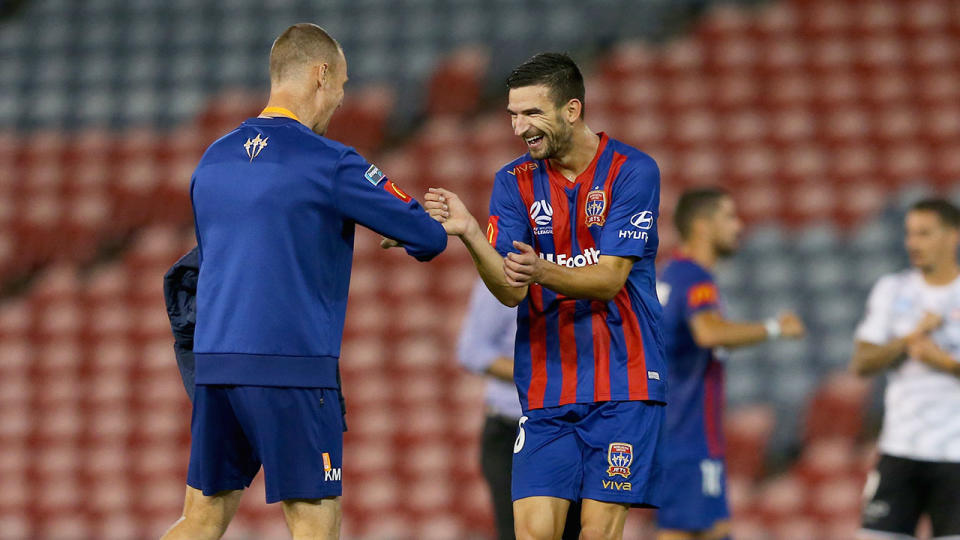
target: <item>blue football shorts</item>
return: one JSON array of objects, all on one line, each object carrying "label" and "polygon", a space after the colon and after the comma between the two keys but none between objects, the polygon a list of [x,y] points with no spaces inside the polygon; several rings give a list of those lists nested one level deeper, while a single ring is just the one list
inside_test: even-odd
[{"label": "blue football shorts", "polygon": [[263,465],[265,477],[266,502],[270,503],[291,499],[312,499],[339,496],[342,492],[342,441],[343,423],[337,390],[333,388],[307,388],[213,385],[197,384],[195,393],[191,426],[192,438],[187,484],[209,496],[221,491],[247,488]]},{"label": "blue football shorts", "polygon": [[514,449],[512,479],[512,500],[535,496],[549,496],[571,500],[590,499],[606,502],[628,503],[633,506],[658,507],[663,473],[658,448],[664,422],[664,405],[656,402],[634,401],[615,401],[583,404],[575,404],[531,410],[521,418]]},{"label": "blue football shorts", "polygon": [[675,461],[671,460],[665,464],[671,480],[663,486],[662,503],[657,514],[658,528],[692,532],[711,530],[718,522],[730,519],[726,495],[726,473],[723,458],[713,459]]}]

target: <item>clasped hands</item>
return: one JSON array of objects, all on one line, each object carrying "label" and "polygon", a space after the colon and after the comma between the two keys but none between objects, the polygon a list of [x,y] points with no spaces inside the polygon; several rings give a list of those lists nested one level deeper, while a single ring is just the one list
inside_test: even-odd
[{"label": "clasped hands", "polygon": [[930,334],[943,324],[942,316],[927,311],[913,332],[906,336],[907,353],[910,357],[936,368],[945,369],[955,367],[943,361],[950,357],[931,339]]},{"label": "clasped hands", "polygon": [[[484,236],[477,222],[457,194],[443,188],[431,188],[424,196],[424,206],[430,216],[443,225],[449,235],[462,237],[465,241],[478,240]],[[542,276],[542,260],[530,245],[514,240],[513,245],[519,252],[512,252],[503,258],[503,269],[506,283],[513,287],[521,288],[537,282]]]}]

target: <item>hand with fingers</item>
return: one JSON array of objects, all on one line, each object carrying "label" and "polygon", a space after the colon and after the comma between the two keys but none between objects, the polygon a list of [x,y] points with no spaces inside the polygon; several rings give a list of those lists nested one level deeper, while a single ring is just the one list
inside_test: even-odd
[{"label": "hand with fingers", "polygon": [[403,247],[403,244],[393,239],[386,237],[382,237],[380,244],[381,249],[389,249],[399,247]]},{"label": "hand with fingers", "polygon": [[424,196],[424,206],[431,217],[443,225],[449,236],[462,236],[466,234],[474,227],[479,230],[479,226],[462,201],[454,192],[441,188],[430,188]]},{"label": "hand with fingers", "polygon": [[801,319],[792,311],[785,311],[779,315],[778,319],[783,337],[790,338],[802,338],[805,334],[805,326]]},{"label": "hand with fingers", "polygon": [[514,287],[523,287],[537,282],[540,276],[540,269],[541,259],[530,245],[515,240],[512,245],[520,252],[511,252],[504,259],[504,273],[507,279],[508,284]]}]

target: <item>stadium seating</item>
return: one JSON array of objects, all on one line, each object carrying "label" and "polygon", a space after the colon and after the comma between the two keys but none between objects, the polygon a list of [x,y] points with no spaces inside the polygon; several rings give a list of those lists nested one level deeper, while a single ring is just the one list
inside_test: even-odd
[{"label": "stadium seating", "polygon": [[[407,2],[395,18],[382,0],[314,6],[311,2],[209,2],[35,2],[0,33],[0,282],[13,292],[0,305],[0,536],[12,539],[155,538],[179,514],[188,449],[189,407],[175,369],[159,277],[193,243],[186,187],[203,146],[263,105],[263,53],[276,31],[295,20],[316,17],[328,28],[355,28],[341,39],[351,61],[351,88],[329,134],[359,147],[411,194],[437,184],[459,191],[479,217],[485,215],[493,171],[524,150],[510,132],[497,77],[532,50],[616,43],[594,57],[587,84],[588,123],[651,153],[662,167],[662,254],[677,243],[669,225],[672,204],[685,187],[718,183],[732,190],[749,225],[741,253],[718,272],[731,316],[760,318],[790,306],[807,321],[812,337],[803,343],[772,345],[736,352],[728,367],[729,483],[737,539],[849,538],[858,525],[859,491],[877,453],[869,437],[869,387],[843,372],[866,292],[879,275],[904,266],[900,222],[905,205],[924,192],[950,193],[960,201],[960,19],[950,0],[885,1],[785,0],[750,6],[719,2],[682,37],[654,44],[629,38],[663,38],[666,27],[685,27],[673,18],[681,3],[608,2],[610,10],[595,15],[580,1],[550,1],[550,15],[539,30],[545,2],[511,3],[464,0],[454,10],[438,0]],[[381,252],[374,234],[359,233],[343,353],[348,419],[344,537],[375,540],[485,538],[491,534],[489,502],[476,467],[483,381],[458,369],[452,356],[466,292],[475,278],[470,259],[457,243],[427,268],[397,251]],[[264,505],[259,477],[226,538],[286,538],[279,509]],[[651,514],[631,513],[627,538],[651,538]],[[797,460],[763,460],[799,448]]]}]

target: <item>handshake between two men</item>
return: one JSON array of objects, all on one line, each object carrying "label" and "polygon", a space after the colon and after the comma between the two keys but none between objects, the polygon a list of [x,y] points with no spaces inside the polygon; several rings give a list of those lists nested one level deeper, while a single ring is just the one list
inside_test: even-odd
[{"label": "handshake between two men", "polygon": [[[459,237],[471,253],[484,281],[499,300],[505,304],[515,307],[526,295],[526,289],[530,284],[538,282],[544,269],[540,258],[531,245],[514,240],[513,247],[518,251],[509,253],[503,259],[490,243],[488,237],[457,194],[442,188],[430,188],[424,196],[423,206],[431,217],[442,224],[448,235]],[[385,249],[401,246],[398,242],[389,238],[383,238],[380,245]]]}]

